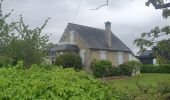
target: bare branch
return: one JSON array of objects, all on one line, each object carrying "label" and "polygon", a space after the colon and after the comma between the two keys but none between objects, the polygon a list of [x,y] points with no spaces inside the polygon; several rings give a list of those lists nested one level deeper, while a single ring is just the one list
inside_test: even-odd
[{"label": "bare branch", "polygon": [[158,3],[154,0],[149,0],[149,2],[156,8],[154,9],[159,9],[166,8],[170,7],[170,3],[160,4],[156,4]]},{"label": "bare branch", "polygon": [[103,4],[96,8],[90,10],[97,10],[105,6],[108,6],[109,3],[107,2],[110,0],[107,0],[106,4]]}]

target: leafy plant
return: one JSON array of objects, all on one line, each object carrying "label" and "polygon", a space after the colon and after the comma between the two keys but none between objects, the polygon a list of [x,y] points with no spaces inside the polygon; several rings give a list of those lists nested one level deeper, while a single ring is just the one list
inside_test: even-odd
[{"label": "leafy plant", "polygon": [[170,64],[163,64],[159,65],[142,65],[141,72],[144,73],[170,73]]},{"label": "leafy plant", "polygon": [[[22,16],[20,16],[20,20],[18,21],[7,22],[6,20],[10,17],[11,13],[11,12],[7,14],[3,14],[1,6],[3,0],[0,0],[0,56],[2,56],[11,59],[13,65],[16,65],[18,61],[23,60],[25,65],[25,67],[27,67],[33,64],[39,64],[43,56],[44,57],[46,54],[46,49],[48,41],[49,36],[41,34],[46,25],[48,21],[48,18],[41,27],[31,28],[26,24],[24,22]],[[11,64],[10,62],[9,64]]]},{"label": "leafy plant", "polygon": [[8,99],[12,99],[16,100],[20,99],[24,100],[33,99],[38,99],[67,100],[97,100],[114,100],[118,98],[114,92],[113,92],[111,87],[105,84],[100,81],[95,79],[89,75],[82,71],[78,72],[77,72],[71,68],[64,69],[60,67],[54,67],[50,69],[47,69],[42,67],[35,64],[31,66],[31,68],[25,70],[25,69],[19,67],[24,67],[22,61],[18,63],[18,67],[0,68],[0,98],[1,100],[3,99],[7,100]]},{"label": "leafy plant", "polygon": [[127,62],[123,64],[119,65],[119,66],[123,72],[125,76],[126,75],[130,75],[135,74],[133,75],[139,74],[141,67],[142,64],[140,62],[136,61],[131,61]]},{"label": "leafy plant", "polygon": [[62,68],[68,68],[72,67],[76,69],[82,69],[82,65],[83,67],[81,58],[78,54],[72,53],[65,53],[67,54],[59,55],[56,59],[55,64],[59,66],[60,66],[60,65],[64,67]]},{"label": "leafy plant", "polygon": [[93,71],[93,75],[96,77],[103,77],[110,76],[110,73],[112,69],[112,63],[110,61],[106,60],[94,60],[91,65],[91,67]]}]

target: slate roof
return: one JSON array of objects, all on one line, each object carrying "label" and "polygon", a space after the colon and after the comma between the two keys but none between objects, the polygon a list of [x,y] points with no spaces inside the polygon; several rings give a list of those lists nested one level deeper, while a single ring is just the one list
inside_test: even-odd
[{"label": "slate roof", "polygon": [[153,51],[151,50],[145,50],[143,53],[138,56],[138,58],[154,58],[153,53]]},{"label": "slate roof", "polygon": [[112,47],[108,47],[106,44],[105,36],[106,36],[105,30],[101,29],[99,29],[91,27],[81,25],[70,23],[68,23],[67,28],[69,28],[69,30],[74,30],[75,32],[75,34],[77,34],[84,40],[87,45],[88,48],[93,49],[109,50],[121,51],[132,52],[120,39],[113,34],[112,35]]},{"label": "slate roof", "polygon": [[147,50],[143,52],[140,56],[148,56],[153,54],[152,50]]},{"label": "slate roof", "polygon": [[62,50],[69,51],[78,51],[80,49],[76,46],[78,45],[68,44],[61,44],[63,45],[59,45],[56,47],[56,51],[64,51]]}]

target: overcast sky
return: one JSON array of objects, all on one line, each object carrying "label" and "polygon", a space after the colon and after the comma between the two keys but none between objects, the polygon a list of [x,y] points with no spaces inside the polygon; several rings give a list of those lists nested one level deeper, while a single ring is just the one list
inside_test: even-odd
[{"label": "overcast sky", "polygon": [[75,15],[76,11],[78,7],[80,0],[4,0],[2,7],[3,7],[3,12],[5,13],[10,12],[11,9],[15,9],[14,10],[9,20],[17,20],[19,19],[19,15],[22,14],[24,19],[25,23],[31,25],[31,27],[38,26],[42,25],[45,20],[49,17],[51,18],[48,23],[44,31],[45,33],[50,34],[51,34],[50,39],[50,41],[54,43],[58,43],[59,39],[61,36],[68,23],[69,22],[78,24],[88,26],[104,29],[104,22],[109,21],[112,23],[112,29],[113,33],[117,36],[131,49],[136,53],[137,49],[133,44],[133,40],[141,35],[140,34],[140,33],[149,31],[156,26],[158,26],[162,27],[170,24],[170,18],[168,19],[163,19],[161,10],[155,10],[152,6],[148,7],[145,6],[145,1],[148,1],[146,0],[110,0],[109,5],[109,6],[102,7],[101,9],[97,10],[90,10],[97,7],[102,4],[105,4],[106,0],[82,0],[79,11],[78,12],[76,18]]}]

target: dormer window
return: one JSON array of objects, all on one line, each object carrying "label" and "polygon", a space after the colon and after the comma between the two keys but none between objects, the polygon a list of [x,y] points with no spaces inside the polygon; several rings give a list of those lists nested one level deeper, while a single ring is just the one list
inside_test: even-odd
[{"label": "dormer window", "polygon": [[71,31],[69,32],[70,36],[70,42],[73,43],[74,41],[74,31]]}]

